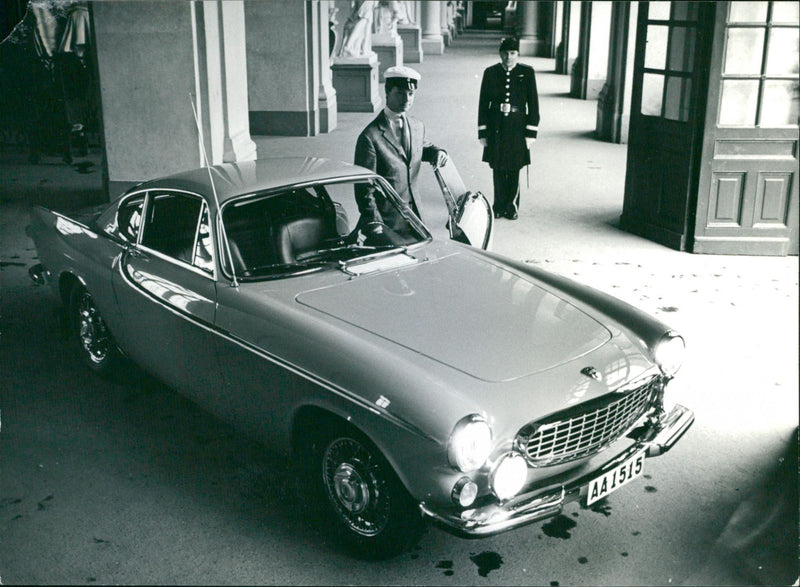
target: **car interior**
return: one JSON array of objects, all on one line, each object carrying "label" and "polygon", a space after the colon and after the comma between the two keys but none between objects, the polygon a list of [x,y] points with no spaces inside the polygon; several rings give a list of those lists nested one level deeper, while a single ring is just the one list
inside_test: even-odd
[{"label": "car interior", "polygon": [[231,205],[224,209],[224,223],[236,273],[246,275],[258,268],[302,262],[310,254],[337,240],[340,236],[337,230],[336,216],[333,206],[305,189],[296,189],[287,192]]}]

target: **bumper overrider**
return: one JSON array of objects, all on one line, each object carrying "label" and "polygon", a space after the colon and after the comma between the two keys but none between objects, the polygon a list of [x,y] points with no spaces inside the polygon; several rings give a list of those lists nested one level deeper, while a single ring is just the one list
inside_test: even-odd
[{"label": "bumper overrider", "polygon": [[644,450],[646,458],[659,456],[673,447],[694,422],[694,413],[684,406],[676,405],[669,414],[663,412],[659,418],[650,421],[647,425],[636,428],[627,436],[634,441],[627,449],[598,467],[565,484],[545,491],[537,490],[520,494],[503,502],[493,503],[459,512],[437,511],[424,502],[419,505],[422,513],[454,533],[477,537],[494,534],[558,515],[566,504],[580,499],[592,480],[614,469],[637,453]]}]

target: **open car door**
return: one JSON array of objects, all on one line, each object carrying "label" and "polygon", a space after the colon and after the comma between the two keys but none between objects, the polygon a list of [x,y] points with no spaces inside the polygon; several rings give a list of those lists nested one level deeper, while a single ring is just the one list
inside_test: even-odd
[{"label": "open car door", "polygon": [[486,197],[480,192],[468,192],[452,160],[448,159],[447,163],[443,166],[434,168],[435,175],[443,194],[449,215],[448,227],[450,238],[485,250],[489,249],[492,241],[493,215],[492,209]]}]

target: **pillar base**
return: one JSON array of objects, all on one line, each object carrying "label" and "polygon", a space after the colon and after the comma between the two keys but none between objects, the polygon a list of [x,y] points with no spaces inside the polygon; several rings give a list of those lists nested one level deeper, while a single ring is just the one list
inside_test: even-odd
[{"label": "pillar base", "polygon": [[423,36],[422,41],[422,48],[423,54],[442,55],[444,52],[444,40],[442,35],[427,37]]},{"label": "pillar base", "polygon": [[403,43],[403,60],[407,63],[423,63],[421,30],[418,25],[404,24],[400,24],[397,28]]},{"label": "pillar base", "polygon": [[337,95],[334,87],[323,87],[318,103],[320,120],[320,133],[328,133],[335,129],[338,123],[337,111]]},{"label": "pillar base", "polygon": [[373,35],[372,44],[372,49],[376,54],[378,58],[379,81],[383,81],[385,71],[390,67],[403,65],[404,56],[403,41],[399,35],[388,38],[380,38]]},{"label": "pillar base", "polygon": [[257,156],[257,146],[250,136],[249,132],[242,130],[234,136],[227,137],[224,141],[223,162],[231,163],[256,160]]},{"label": "pillar base", "polygon": [[378,64],[377,59],[374,55],[369,58],[338,59],[332,66],[333,83],[337,96],[338,110],[344,112],[376,112],[381,104],[381,100],[378,91]]},{"label": "pillar base", "polygon": [[519,43],[520,47],[519,52],[520,56],[540,56],[544,50],[545,42],[539,38],[521,38]]}]

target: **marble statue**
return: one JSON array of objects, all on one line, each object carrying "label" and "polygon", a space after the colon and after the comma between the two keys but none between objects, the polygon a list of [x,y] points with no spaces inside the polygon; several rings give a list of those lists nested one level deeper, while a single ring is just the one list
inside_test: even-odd
[{"label": "marble statue", "polygon": [[338,57],[363,57],[371,54],[371,40],[372,24],[376,2],[375,0],[363,0],[353,2],[353,9],[344,26],[342,45]]}]

